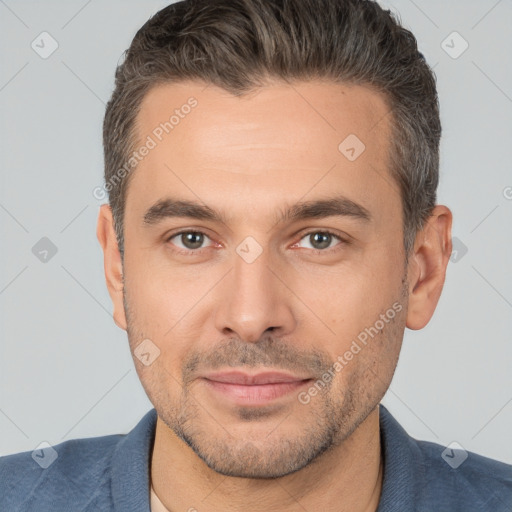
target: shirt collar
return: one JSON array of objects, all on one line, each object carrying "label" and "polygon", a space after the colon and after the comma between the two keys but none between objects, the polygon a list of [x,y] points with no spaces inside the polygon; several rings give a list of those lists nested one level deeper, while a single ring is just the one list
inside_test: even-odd
[{"label": "shirt collar", "polygon": [[[113,455],[112,468],[112,496],[115,510],[125,512],[150,512],[150,467],[156,427],[157,414],[155,409],[150,409],[134,429],[119,442]],[[377,512],[396,512],[406,510],[413,510],[414,484],[421,475],[414,475],[422,469],[414,463],[415,447],[412,439],[384,406],[379,404],[381,446],[384,464],[382,493]]]},{"label": "shirt collar", "polygon": [[151,409],[140,421],[136,427],[118,443],[114,453],[112,463],[111,488],[114,510],[120,512],[150,512],[150,470],[152,453],[156,429],[157,414],[155,409]]},{"label": "shirt collar", "polygon": [[381,403],[379,407],[381,447],[384,463],[382,492],[377,512],[401,512],[405,510],[414,510],[414,484],[422,477],[417,474],[420,469],[414,462],[415,455],[419,457],[413,440],[385,407]]}]

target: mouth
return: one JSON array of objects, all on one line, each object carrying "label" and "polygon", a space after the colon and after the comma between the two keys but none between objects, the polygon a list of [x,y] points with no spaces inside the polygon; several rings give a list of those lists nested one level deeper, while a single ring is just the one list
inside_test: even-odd
[{"label": "mouth", "polygon": [[309,377],[297,376],[288,373],[280,372],[264,372],[256,374],[250,374],[238,371],[228,371],[208,374],[202,377],[204,382],[208,388],[214,395],[226,399],[236,405],[254,406],[263,405],[283,397],[292,395],[292,393],[309,384],[313,379]]}]

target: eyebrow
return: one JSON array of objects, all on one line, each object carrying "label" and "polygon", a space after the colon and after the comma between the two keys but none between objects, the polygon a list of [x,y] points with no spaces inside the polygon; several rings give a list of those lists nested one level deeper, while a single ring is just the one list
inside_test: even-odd
[{"label": "eyebrow", "polygon": [[[364,222],[371,222],[372,216],[368,209],[357,203],[343,196],[336,196],[331,198],[315,200],[297,203],[279,211],[274,223],[289,222],[310,219],[320,219],[332,216],[351,217]],[[149,208],[144,215],[144,224],[148,226],[157,224],[168,218],[189,218],[219,222],[226,224],[227,220],[223,214],[214,210],[208,206],[195,201],[166,198],[160,200]]]}]

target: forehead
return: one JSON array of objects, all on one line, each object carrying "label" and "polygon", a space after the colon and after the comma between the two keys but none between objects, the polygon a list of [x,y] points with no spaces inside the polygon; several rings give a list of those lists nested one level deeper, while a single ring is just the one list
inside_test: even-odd
[{"label": "forehead", "polygon": [[[357,135],[370,150],[387,142],[389,119],[385,119],[390,110],[383,95],[365,86],[313,81],[290,84],[275,82],[238,97],[211,84],[207,85],[195,82],[159,85],[152,88],[143,99],[137,121],[139,137],[141,141],[150,133],[156,138],[166,138],[170,144],[186,142],[188,147],[196,149],[201,155],[215,154],[217,158],[219,145],[235,147],[257,149],[256,144],[263,144],[265,149],[283,149],[299,142],[306,143],[308,151],[316,147],[319,152],[330,146],[337,150],[338,143],[351,133]],[[295,156],[300,159],[302,152],[296,147]]]},{"label": "forehead", "polygon": [[321,195],[332,192],[333,188],[366,204],[383,201],[382,191],[392,192],[396,201],[397,188],[387,168],[390,133],[389,107],[381,94],[367,87],[321,82],[273,83],[242,96],[235,96],[218,87],[197,82],[156,85],[143,99],[137,119],[138,148],[147,145],[152,147],[139,162],[128,190],[128,197],[135,196],[143,202],[153,202],[168,191],[189,198],[208,198],[217,205],[223,202],[226,207],[235,202],[257,204],[260,199],[268,207],[268,200],[298,199],[310,191]]}]

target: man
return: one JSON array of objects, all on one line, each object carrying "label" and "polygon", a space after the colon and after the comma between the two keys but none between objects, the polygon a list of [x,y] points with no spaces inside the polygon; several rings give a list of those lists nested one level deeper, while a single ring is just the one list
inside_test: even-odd
[{"label": "man", "polygon": [[[53,447],[58,457],[45,469],[28,452],[0,458],[0,510],[13,511],[272,511],[512,511],[512,467],[472,453],[460,464],[448,464],[442,456],[443,446],[411,439],[380,402],[388,388],[397,363],[405,328],[421,329],[430,321],[440,296],[451,251],[451,211],[436,203],[441,129],[435,80],[412,35],[375,2],[358,0],[185,0],[161,10],[139,30],[116,74],[116,86],[106,112],[104,127],[105,185],[110,204],[101,206],[96,233],[104,252],[105,274],[117,325],[126,330],[138,375],[154,407],[129,434],[69,441]],[[447,456],[461,460],[455,449]]]}]

